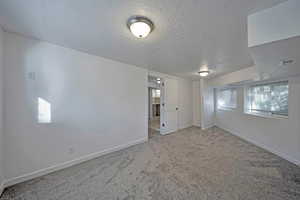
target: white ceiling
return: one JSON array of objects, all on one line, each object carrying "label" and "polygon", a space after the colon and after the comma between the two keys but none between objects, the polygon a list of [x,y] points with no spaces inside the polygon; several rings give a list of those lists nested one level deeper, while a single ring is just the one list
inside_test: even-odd
[{"label": "white ceiling", "polygon": [[[247,15],[256,11],[273,6],[286,0],[152,0],[25,0],[0,0],[0,24],[7,31],[15,32],[86,52],[159,72],[182,76],[196,77],[201,65],[207,65],[215,71],[215,75],[222,74],[251,66],[253,62],[247,48]],[[126,27],[126,20],[133,15],[142,15],[151,19],[155,25],[155,30],[145,39],[140,40],[133,37]]]}]

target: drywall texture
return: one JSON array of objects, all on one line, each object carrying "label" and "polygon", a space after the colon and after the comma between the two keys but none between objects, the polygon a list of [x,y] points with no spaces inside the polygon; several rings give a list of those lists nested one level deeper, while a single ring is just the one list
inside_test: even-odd
[{"label": "drywall texture", "polygon": [[[10,33],[5,33],[5,82],[7,86],[4,91],[6,104],[5,109],[5,130],[7,134],[5,138],[6,160],[5,164],[6,179],[10,179],[30,173],[95,153],[130,144],[147,139],[147,89],[147,71],[137,67],[90,55],[70,49],[31,39]],[[37,97],[43,98],[51,104],[52,124],[37,124]]]},{"label": "drywall texture", "polygon": [[3,80],[4,76],[3,75],[3,39],[4,33],[1,27],[0,28],[0,196],[3,188],[2,189],[2,185],[4,180],[4,144],[3,139],[4,139],[3,120]]},{"label": "drywall texture", "polygon": [[178,102],[179,106],[178,117],[179,129],[187,128],[188,127],[192,126],[193,120],[193,107],[192,98],[193,94],[192,87],[192,81],[184,79],[178,79]]},{"label": "drywall texture", "polygon": [[248,18],[248,46],[251,47],[280,40],[287,39],[293,37],[300,36],[300,11],[299,13],[300,5],[300,0],[289,0],[278,5],[251,15]]},{"label": "drywall texture", "polygon": [[201,99],[202,100],[200,105],[201,117],[201,125],[202,129],[206,129],[211,127],[215,125],[215,112],[214,93],[214,88],[209,86],[208,81],[201,79],[200,83]]},{"label": "drywall texture", "polygon": [[[299,122],[300,116],[300,108],[299,104],[300,100],[300,77],[294,77],[289,80],[289,115],[288,119],[276,118],[269,118],[250,115],[244,113],[244,107],[243,103],[244,99],[244,88],[239,86],[237,95],[238,99],[238,108],[235,110],[216,110],[216,125],[260,146],[281,156],[295,163],[300,164],[300,136],[299,132],[300,128]],[[235,78],[230,74],[219,78],[220,80],[213,80],[219,84],[220,84],[222,79],[226,84],[230,79]]]},{"label": "drywall texture", "polygon": [[201,126],[201,96],[200,85],[200,81],[193,81],[193,113],[193,125],[199,127]]},{"label": "drywall texture", "polygon": [[255,66],[251,67],[250,67],[240,70],[215,78],[211,79],[205,81],[206,85],[206,86],[211,87],[217,88],[218,87],[222,87],[225,85],[229,85],[229,84],[233,85],[237,85],[242,84],[246,82],[257,80],[259,78],[257,72],[257,70]]}]

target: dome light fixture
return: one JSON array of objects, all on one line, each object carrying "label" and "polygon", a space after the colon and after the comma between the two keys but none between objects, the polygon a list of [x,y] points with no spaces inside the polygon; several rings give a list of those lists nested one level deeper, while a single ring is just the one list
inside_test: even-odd
[{"label": "dome light fixture", "polygon": [[159,78],[156,79],[158,85],[159,84],[161,83],[161,79]]},{"label": "dome light fixture", "polygon": [[209,75],[210,71],[206,70],[202,70],[204,71],[200,71],[198,72],[201,77],[205,77]]},{"label": "dome light fixture", "polygon": [[127,22],[127,26],[133,35],[138,38],[144,38],[148,36],[153,30],[154,29],[154,25],[152,21],[145,17],[141,16],[132,16],[134,17],[130,17]]}]

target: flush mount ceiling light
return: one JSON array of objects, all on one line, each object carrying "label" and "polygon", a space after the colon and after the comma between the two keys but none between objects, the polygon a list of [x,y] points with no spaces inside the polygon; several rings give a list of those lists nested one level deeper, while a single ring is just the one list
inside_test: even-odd
[{"label": "flush mount ceiling light", "polygon": [[145,17],[141,16],[134,16],[130,18],[129,18],[127,22],[127,25],[129,29],[134,36],[138,38],[144,38],[148,36],[153,30],[154,29],[154,25],[152,21]]},{"label": "flush mount ceiling light", "polygon": [[205,77],[209,75],[210,72],[207,70],[202,70],[204,71],[200,71],[198,72],[201,77]]},{"label": "flush mount ceiling light", "polygon": [[156,80],[159,85],[161,83],[161,79],[159,78],[156,79]]}]

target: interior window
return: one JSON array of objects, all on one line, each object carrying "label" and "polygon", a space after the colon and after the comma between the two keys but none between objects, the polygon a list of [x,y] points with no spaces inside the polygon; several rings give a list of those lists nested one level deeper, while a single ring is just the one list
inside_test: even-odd
[{"label": "interior window", "polygon": [[277,115],[289,116],[288,115],[288,98],[289,88],[288,81],[283,81],[285,82],[281,82],[259,85],[257,85],[249,87],[247,91],[247,99],[246,112],[262,114]]},{"label": "interior window", "polygon": [[237,106],[237,92],[235,88],[232,88],[228,89],[224,89],[218,90],[217,95],[217,103],[218,109],[235,109]]}]

